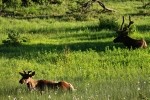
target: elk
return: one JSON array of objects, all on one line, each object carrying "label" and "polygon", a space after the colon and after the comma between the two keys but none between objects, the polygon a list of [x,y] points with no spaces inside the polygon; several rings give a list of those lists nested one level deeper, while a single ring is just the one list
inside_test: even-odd
[{"label": "elk", "polygon": [[140,40],[134,39],[128,36],[129,32],[129,30],[130,26],[135,22],[131,21],[131,17],[129,15],[129,24],[128,25],[123,27],[124,23],[124,17],[123,15],[123,19],[120,30],[119,30],[115,33],[118,33],[118,35],[113,41],[114,43],[118,43],[118,42],[122,43],[126,46],[128,46],[126,47],[130,49],[133,48],[131,49],[140,48],[146,48],[147,46],[147,44],[145,40],[143,39]]},{"label": "elk", "polygon": [[23,83],[27,85],[27,86],[30,91],[33,90],[39,90],[42,94],[42,90],[43,92],[46,88],[56,90],[72,91],[77,90],[75,89],[74,89],[73,85],[65,81],[59,81],[59,82],[44,80],[35,80],[32,78],[35,74],[35,71],[27,71],[29,72],[24,71],[23,72],[19,72],[19,73],[22,77],[19,81],[19,83],[23,84]]}]

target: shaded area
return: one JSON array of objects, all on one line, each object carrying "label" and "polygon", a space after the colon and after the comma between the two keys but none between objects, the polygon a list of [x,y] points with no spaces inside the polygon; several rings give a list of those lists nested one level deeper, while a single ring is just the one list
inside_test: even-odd
[{"label": "shaded area", "polygon": [[24,19],[28,20],[33,19],[38,19],[36,18],[41,19],[46,19],[53,18],[59,20],[63,18],[64,17],[66,16],[64,15],[43,15],[45,14],[41,15],[27,15],[25,16],[24,12],[14,11],[5,10],[1,10],[0,12],[0,16],[4,17],[8,17],[9,18],[10,17],[18,19]]},{"label": "shaded area", "polygon": [[83,42],[81,43],[72,43],[56,45],[54,44],[38,44],[28,45],[24,45],[16,47],[8,47],[1,45],[0,48],[0,56],[9,57],[7,58],[21,57],[29,59],[31,56],[35,56],[36,57],[40,51],[40,53],[44,52],[42,53],[49,52],[55,52],[60,53],[64,51],[65,49],[69,49],[71,51],[84,51],[91,50],[91,49],[99,52],[100,51],[106,51],[104,50],[109,49],[113,50],[114,46],[114,43],[112,42]]},{"label": "shaded area", "polygon": [[64,15],[39,15],[33,16],[35,15],[31,16],[16,16],[18,15],[14,16],[16,19],[28,19],[26,20],[33,19],[38,19],[36,18],[41,19],[46,19],[53,18],[57,20],[59,20],[63,18],[64,17],[66,16]]},{"label": "shaded area", "polygon": [[[96,24],[92,25],[88,25],[86,26],[82,25],[84,26],[69,27],[63,27],[63,24],[62,27],[57,28],[53,27],[43,27],[36,29],[38,28],[33,28],[33,29],[26,31],[28,30],[24,30],[28,33],[37,34],[42,34],[40,33],[45,34],[57,34],[58,32],[59,36],[64,33],[68,33],[68,36],[72,37],[72,35],[77,37],[80,36],[87,34],[86,35],[90,34],[88,35],[94,34],[92,35],[96,34],[94,33],[99,34],[99,36],[109,35],[107,36],[110,37],[111,37],[115,35],[116,34],[112,34],[116,31],[115,30],[108,28],[110,27],[106,27],[103,25]],[[102,33],[101,31],[106,31]],[[79,32],[79,34],[76,33]],[[116,29],[115,27],[114,29]],[[97,32],[99,33],[96,33]]]},{"label": "shaded area", "polygon": [[136,26],[138,30],[139,31],[146,32],[150,32],[150,24],[148,25],[138,25]]},{"label": "shaded area", "polygon": [[62,39],[65,38],[63,39],[70,38],[74,38],[78,40],[96,40],[108,38],[111,38],[117,35],[111,32],[100,32],[96,31],[98,32],[94,32],[90,31],[92,32],[83,32],[79,34],[63,35],[58,37]]},{"label": "shaded area", "polygon": [[62,25],[62,27],[56,28],[47,27],[35,29],[34,28],[28,31],[28,33],[40,34],[38,33],[42,34],[41,33],[43,34],[48,33],[52,34],[53,33],[59,33],[59,34],[64,32],[68,33],[66,32],[71,32],[69,33],[73,32],[77,32],[83,30],[92,30],[90,31],[95,30],[96,32],[97,28],[98,27],[90,28],[93,26],[85,27],[84,26],[82,27],[83,26],[79,27],[70,28],[72,27],[66,28],[65,29]]},{"label": "shaded area", "polygon": [[146,11],[140,11],[136,13],[130,13],[126,15],[137,16],[150,16],[150,12]]},{"label": "shaded area", "polygon": [[150,40],[147,36],[147,38],[144,38],[149,48]]}]

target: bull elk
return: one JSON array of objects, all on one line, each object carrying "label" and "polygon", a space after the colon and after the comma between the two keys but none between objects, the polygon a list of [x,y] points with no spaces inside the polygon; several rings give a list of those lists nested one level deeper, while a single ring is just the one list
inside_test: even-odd
[{"label": "bull elk", "polygon": [[124,17],[123,15],[123,19],[120,30],[119,30],[115,33],[118,33],[118,36],[112,41],[115,43],[119,43],[117,42],[123,43],[126,47],[127,45],[127,48],[131,49],[131,48],[135,49],[136,48],[146,48],[147,46],[147,44],[145,40],[143,39],[140,40],[134,39],[128,36],[129,32],[129,30],[130,26],[135,22],[131,21],[131,17],[129,15],[129,24],[128,25],[123,27],[124,23]]},{"label": "bull elk", "polygon": [[34,72],[30,71],[27,72],[25,71],[22,72],[19,72],[19,73],[22,77],[19,82],[19,83],[24,84],[22,83],[26,84],[29,90],[39,90],[42,94],[42,90],[43,92],[46,88],[56,90],[74,91],[75,90],[72,84],[69,83],[65,81],[55,82],[56,81],[41,80],[35,80],[31,77],[35,75],[35,70]]}]

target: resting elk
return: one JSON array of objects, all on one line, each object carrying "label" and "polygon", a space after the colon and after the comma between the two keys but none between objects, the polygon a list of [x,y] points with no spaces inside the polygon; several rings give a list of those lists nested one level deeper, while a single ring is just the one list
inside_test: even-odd
[{"label": "resting elk", "polygon": [[24,84],[22,83],[26,84],[29,90],[39,90],[42,94],[42,90],[43,92],[46,88],[56,90],[62,90],[69,91],[73,91],[75,90],[72,84],[69,83],[65,81],[56,82],[52,81],[44,80],[35,80],[31,77],[35,75],[35,70],[34,72],[30,71],[27,72],[25,71],[22,72],[19,72],[19,73],[22,77],[19,82],[19,83]]},{"label": "resting elk", "polygon": [[117,31],[118,35],[113,41],[114,43],[118,43],[119,42],[124,44],[127,48],[131,49],[132,47],[132,49],[139,48],[146,48],[147,46],[147,44],[145,40],[144,39],[138,40],[132,38],[128,36],[130,26],[135,22],[131,21],[131,17],[129,15],[129,24],[128,25],[123,27],[124,23],[124,17],[123,15],[123,20],[120,30]]}]

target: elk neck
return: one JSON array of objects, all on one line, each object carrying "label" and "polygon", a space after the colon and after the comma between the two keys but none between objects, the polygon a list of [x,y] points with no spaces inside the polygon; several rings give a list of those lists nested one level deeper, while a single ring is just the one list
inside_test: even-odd
[{"label": "elk neck", "polygon": [[35,89],[38,83],[37,80],[35,80],[31,78],[30,78],[27,84],[28,88],[31,89]]}]

